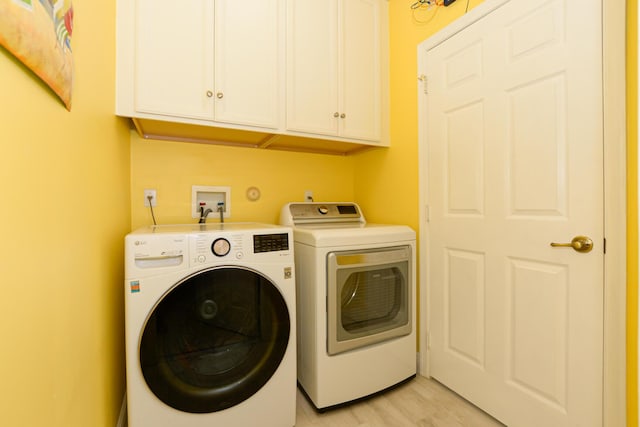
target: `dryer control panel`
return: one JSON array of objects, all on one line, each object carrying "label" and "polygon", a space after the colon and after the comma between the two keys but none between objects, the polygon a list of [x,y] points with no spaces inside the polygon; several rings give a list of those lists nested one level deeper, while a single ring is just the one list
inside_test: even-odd
[{"label": "dryer control panel", "polygon": [[336,202],[329,202],[325,203],[319,202],[307,202],[305,203],[290,203],[284,206],[281,212],[280,224],[292,226],[296,225],[318,223],[358,223],[363,224],[366,222],[362,213],[357,203],[349,202],[340,203]]}]

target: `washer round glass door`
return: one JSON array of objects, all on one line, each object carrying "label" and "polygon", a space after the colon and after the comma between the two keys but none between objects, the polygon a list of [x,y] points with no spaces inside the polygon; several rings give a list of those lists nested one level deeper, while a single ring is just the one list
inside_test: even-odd
[{"label": "washer round glass door", "polygon": [[194,413],[207,413],[227,409],[249,398],[267,383],[279,366],[288,345],[291,321],[284,298],[274,284],[262,275],[252,270],[238,267],[221,267],[200,272],[182,281],[163,297],[153,310],[145,325],[140,342],[140,362],[143,375],[148,386],[157,397],[166,404],[180,411]]}]

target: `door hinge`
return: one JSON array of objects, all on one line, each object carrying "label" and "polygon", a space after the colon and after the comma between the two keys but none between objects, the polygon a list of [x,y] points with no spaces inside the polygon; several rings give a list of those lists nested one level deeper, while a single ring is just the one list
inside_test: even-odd
[{"label": "door hinge", "polygon": [[425,222],[428,223],[430,222],[430,209],[429,205],[425,205]]},{"label": "door hinge", "polygon": [[426,335],[426,346],[427,350],[430,350],[430,335],[428,332]]},{"label": "door hinge", "polygon": [[607,243],[606,238],[603,238],[603,253],[606,254],[606,245]]},{"label": "door hinge", "polygon": [[424,94],[428,94],[428,83],[427,85],[428,80],[426,75],[422,74],[418,77],[418,80],[423,83],[423,90]]}]

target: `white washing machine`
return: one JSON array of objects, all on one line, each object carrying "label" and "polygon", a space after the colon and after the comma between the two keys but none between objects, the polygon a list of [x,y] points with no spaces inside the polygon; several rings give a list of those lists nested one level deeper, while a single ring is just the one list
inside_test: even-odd
[{"label": "white washing machine", "polygon": [[283,207],[280,220],[282,224],[293,226],[297,282],[298,382],[317,409],[323,410],[377,393],[416,376],[416,302],[415,233],[409,226],[367,224],[358,205],[354,203],[312,203],[289,203]]},{"label": "white washing machine", "polygon": [[296,379],[296,327],[294,257],[291,228],[253,223],[227,223],[195,225],[155,226],[135,231],[125,237],[125,309],[128,427],[243,427],[252,426],[287,427],[295,425]]}]

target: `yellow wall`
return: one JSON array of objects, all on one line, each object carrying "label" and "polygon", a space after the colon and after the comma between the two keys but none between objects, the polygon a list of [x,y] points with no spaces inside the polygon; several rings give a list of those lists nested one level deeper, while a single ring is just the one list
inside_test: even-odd
[{"label": "yellow wall", "polygon": [[0,47],[0,207],[0,263],[2,296],[0,300],[0,336],[3,344],[0,353],[0,424],[8,426],[87,427],[115,425],[124,390],[123,321],[123,237],[129,226],[129,140],[126,125],[114,117],[114,3],[74,0],[76,24],[72,42],[75,61],[75,78],[71,113],[35,76]]},{"label": "yellow wall", "polygon": [[[352,157],[329,156],[143,140],[130,134],[125,122],[113,116],[114,71],[114,4],[74,0],[76,21],[74,32],[75,82],[72,112],[67,112],[57,98],[5,51],[0,49],[1,136],[0,179],[2,241],[0,253],[4,297],[0,299],[0,335],[4,341],[0,359],[2,425],[18,426],[79,427],[115,425],[124,389],[122,266],[122,236],[131,229],[151,223],[148,210],[143,207],[142,189],[158,189],[157,219],[161,223],[190,222],[191,185],[223,185],[232,187],[232,221],[276,222],[281,205],[288,201],[302,200],[304,190],[313,190],[317,200],[357,200],[372,222],[406,223],[418,230],[416,45],[464,13],[467,1],[461,0],[443,9],[426,25],[413,20],[409,7],[415,0],[394,0],[389,3],[391,39],[391,149],[372,151]],[[635,332],[637,281],[637,228],[630,228],[629,307],[629,330]],[[636,177],[636,98],[630,100],[629,177]],[[629,425],[637,425],[636,380],[629,381]],[[248,186],[258,186],[263,194],[258,202],[249,202],[244,194]],[[637,214],[635,188],[629,187],[630,219]],[[630,374],[635,375],[636,352],[630,349]],[[630,37],[630,60],[637,50],[636,37]],[[433,18],[419,11],[419,21]],[[630,91],[634,91],[638,80],[630,79]],[[481,2],[469,0],[469,9]],[[630,16],[630,29],[638,25]],[[630,331],[630,344],[636,342]]]},{"label": "yellow wall", "polygon": [[376,222],[409,224],[417,233],[419,224],[418,162],[417,51],[418,44],[482,2],[482,0],[459,0],[447,7],[438,7],[431,10],[421,9],[412,12],[410,7],[416,0],[394,0],[389,2],[390,62],[390,107],[391,149],[366,152],[356,157],[355,194],[369,221]]},{"label": "yellow wall", "polygon": [[[412,11],[411,6],[416,0],[395,0],[389,2],[390,98],[390,134],[391,148],[387,150],[373,150],[356,156],[355,195],[369,222],[407,224],[419,233],[418,131],[418,116],[417,93],[418,88],[417,45],[482,2],[482,0],[460,0],[447,7],[422,8]],[[418,329],[417,343],[419,347],[420,332]]]},{"label": "yellow wall", "polygon": [[[353,157],[312,154],[178,142],[146,140],[131,132],[131,183],[132,229],[152,224],[152,219],[149,209],[144,207],[144,188],[156,189],[158,204],[154,210],[158,224],[181,223],[194,223],[198,220],[191,217],[192,185],[217,186],[227,186],[231,188],[231,217],[226,221],[241,222],[248,221],[255,222],[278,223],[281,206],[290,201],[303,201],[305,190],[312,190],[315,201],[354,200],[353,184],[354,178]],[[258,187],[262,195],[258,201],[249,201],[246,196],[246,189],[253,186]],[[212,213],[208,221],[215,222],[219,219]]]},{"label": "yellow wall", "polygon": [[637,0],[627,0],[627,7],[627,149],[627,178],[628,182],[627,191],[628,208],[627,233],[628,258],[627,273],[627,406],[627,426],[638,426],[638,370],[637,366],[638,356],[638,325],[638,229],[637,225],[638,215],[638,164],[637,160],[638,150],[638,127],[637,123],[638,109],[637,89],[638,81],[637,54],[638,49],[637,14]]},{"label": "yellow wall", "polygon": [[[305,189],[312,189],[316,200],[355,200],[361,204],[368,220],[377,222],[404,223],[418,230],[418,196],[416,66],[417,44],[464,13],[468,2],[459,0],[447,8],[439,7],[436,13],[419,10],[413,17],[409,7],[415,0],[394,0],[389,3],[390,16],[391,86],[391,149],[374,150],[352,157],[345,157],[257,150],[196,144],[144,140],[132,133],[132,161],[131,184],[132,228],[150,224],[152,220],[148,209],[143,206],[143,189],[154,188],[158,190],[158,205],[155,210],[158,223],[193,222],[190,213],[191,185],[232,186],[232,221],[276,221],[281,206],[286,202],[302,200]],[[258,186],[263,193],[259,202],[249,202],[244,195],[248,186]],[[470,10],[482,0],[469,0]],[[427,25],[416,22],[430,20]]]}]

